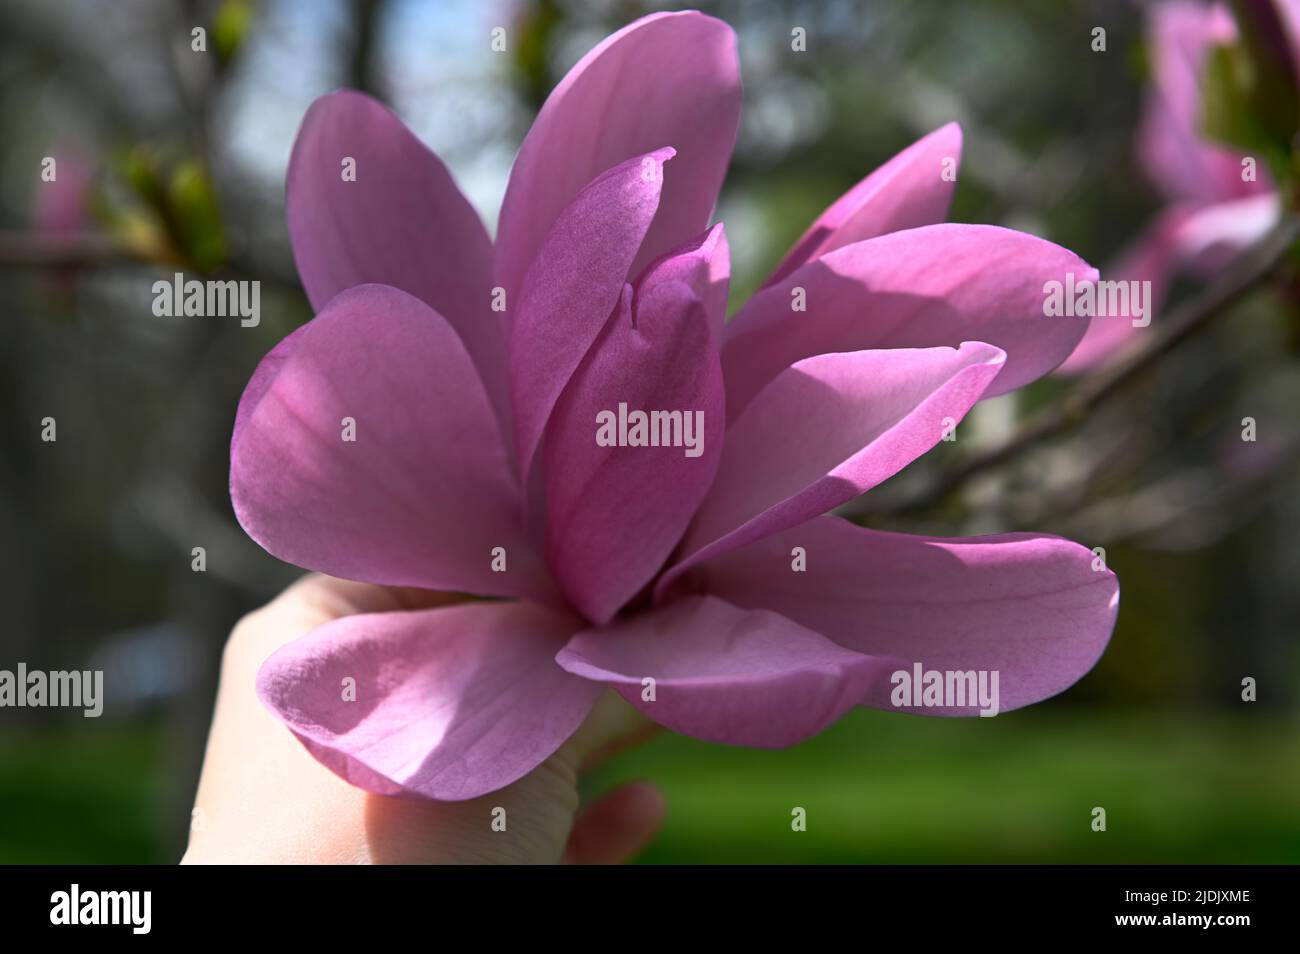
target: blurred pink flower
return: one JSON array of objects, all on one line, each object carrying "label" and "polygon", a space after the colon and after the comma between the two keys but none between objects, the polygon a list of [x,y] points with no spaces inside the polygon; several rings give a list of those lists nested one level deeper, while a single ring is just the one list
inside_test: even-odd
[{"label": "blurred pink flower", "polygon": [[[57,245],[76,239],[88,230],[91,222],[91,192],[94,179],[92,167],[75,152],[62,149],[49,158],[53,159],[54,178],[47,182],[43,176],[38,182],[31,212],[32,227],[43,242]],[[77,286],[77,279],[81,269],[75,265],[64,265],[52,269],[41,275],[41,285],[47,293],[56,298],[71,296]]]},{"label": "blurred pink flower", "polygon": [[36,187],[32,213],[32,224],[37,231],[45,235],[66,236],[75,235],[86,230],[90,220],[90,193],[93,177],[91,166],[73,153],[64,151],[53,155],[55,177],[50,181],[41,180]]},{"label": "blurred pink flower", "polygon": [[[331,623],[276,652],[260,670],[259,694],[323,764],[366,790],[462,800],[503,787],[544,761],[576,729],[606,686],[664,726],[702,739],[761,747],[793,745],[860,704],[892,710],[890,672],[902,669],[999,671],[1003,711],[1059,694],[1093,666],[1108,642],[1117,609],[1118,583],[1081,545],[1032,533],[948,540],[871,531],[825,513],[890,477],[927,450],[980,399],[1017,388],[1053,369],[1077,344],[1085,325],[1043,317],[1044,281],[1097,273],[1065,248],[1001,227],[941,224],[954,183],[941,170],[960,155],[961,130],[950,124],[917,142],[867,177],[817,219],[762,290],[724,327],[730,262],[724,231],[708,224],[737,133],[741,94],[734,34],[724,23],[695,12],[643,18],[600,43],[554,89],[524,141],[510,176],[495,246],[442,163],[379,103],[346,90],[319,99],[306,115],[288,170],[287,215],[296,261],[317,317],[279,343],[258,366],[239,406],[232,442],[231,494],[240,523],[269,552],[289,562],[349,579],[499,597],[430,610],[358,616]],[[596,416],[621,406],[703,413],[698,457],[677,446],[600,447]],[[973,701],[913,712],[973,716]],[[355,159],[355,182],[339,174],[345,157]],[[345,417],[355,426],[355,441],[340,439]]]},{"label": "blurred pink flower", "polygon": [[[1147,28],[1152,81],[1145,100],[1137,138],[1138,157],[1152,182],[1170,203],[1101,276],[1107,280],[1152,282],[1147,317],[1161,308],[1171,280],[1179,269],[1188,268],[1204,274],[1219,268],[1264,236],[1278,222],[1279,200],[1262,160],[1255,156],[1253,180],[1244,174],[1244,155],[1205,138],[1201,132],[1203,114],[1202,87],[1207,56],[1213,46],[1234,43],[1238,30],[1227,7],[1185,0],[1174,0],[1152,7]],[[1068,374],[1086,371],[1106,361],[1146,326],[1135,326],[1130,314],[1095,317],[1082,341],[1060,370]],[[1269,0],[1275,4],[1293,48],[1300,34],[1300,0]]]}]

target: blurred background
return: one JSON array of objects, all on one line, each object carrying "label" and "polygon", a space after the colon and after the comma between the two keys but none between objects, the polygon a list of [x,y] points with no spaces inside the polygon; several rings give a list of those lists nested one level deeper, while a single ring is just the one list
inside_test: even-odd
[{"label": "blurred background", "polygon": [[[445,160],[492,230],[514,152],[549,89],[592,44],[659,4],[610,0],[212,0],[0,0],[0,606],[0,669],[104,669],[105,714],[86,720],[78,710],[0,709],[0,862],[174,862],[183,851],[222,644],[233,622],[300,573],[262,552],[235,523],[227,492],[229,438],[237,399],[262,354],[311,315],[294,273],[283,212],[283,176],[299,120],[315,96],[344,85],[381,97]],[[863,710],[793,751],[749,752],[666,735],[612,762],[588,783],[593,792],[630,776],[654,779],[669,799],[668,823],[647,862],[1300,862],[1300,769],[1297,634],[1300,630],[1300,322],[1287,295],[1262,286],[1143,372],[1079,427],[927,501],[935,476],[1004,437],[1031,411],[1062,399],[1073,383],[1057,376],[981,406],[961,436],[848,510],[870,526],[954,535],[1025,529],[1059,533],[1104,551],[1123,584],[1119,622],[1106,657],[1079,685],[1047,703],[990,720],[938,720]],[[1138,3],[890,0],[813,3],[740,0],[699,4],[738,31],[746,97],[739,143],[718,212],[732,245],[734,310],[827,203],[905,145],[953,118],[963,123],[966,144],[951,220],[1009,225],[1047,237],[1102,265],[1137,234],[1162,204],[1134,157],[1133,139],[1149,67]],[[262,281],[261,322],[160,320],[151,314],[152,282],[181,270]],[[791,832],[791,807],[807,808],[808,831]],[[1107,832],[1090,830],[1092,807],[1107,808]],[[58,159],[57,182],[41,182],[42,158]],[[807,30],[808,52],[791,53],[794,26]],[[507,52],[492,52],[490,31],[505,26]],[[57,419],[57,442],[41,441],[42,418]],[[1258,701],[1242,701],[1244,677],[1258,680]],[[1173,288],[1175,303],[1201,290],[1188,280]],[[1257,441],[1240,439],[1245,416],[1257,420]],[[206,548],[206,571],[192,570],[192,547]],[[191,50],[192,29],[206,29],[206,52]],[[1091,49],[1096,26],[1106,29],[1106,51]]]}]

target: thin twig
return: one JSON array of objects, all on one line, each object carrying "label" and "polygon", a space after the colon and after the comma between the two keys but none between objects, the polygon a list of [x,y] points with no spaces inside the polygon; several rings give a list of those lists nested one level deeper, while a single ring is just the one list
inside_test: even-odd
[{"label": "thin twig", "polygon": [[51,268],[68,267],[89,267],[140,263],[152,261],[142,250],[113,237],[92,233],[60,234],[33,232],[2,232],[0,236],[0,266]]},{"label": "thin twig", "polygon": [[[193,269],[173,252],[165,250],[152,251],[100,233],[60,235],[35,232],[0,232],[0,267],[49,269],[70,268],[107,268],[138,265],[170,270]],[[256,278],[264,284],[288,293],[301,294],[301,287],[294,272],[273,264],[259,263],[235,250],[218,269],[201,273],[212,278]]]}]

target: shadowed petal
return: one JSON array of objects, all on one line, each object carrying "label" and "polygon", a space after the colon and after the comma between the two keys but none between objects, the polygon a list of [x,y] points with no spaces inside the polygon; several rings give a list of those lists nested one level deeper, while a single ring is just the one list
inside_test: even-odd
[{"label": "shadowed petal", "polygon": [[[302,281],[314,310],[319,311],[339,292],[362,283],[388,284],[416,296],[444,316],[459,335],[486,384],[498,414],[507,409],[505,337],[490,307],[493,261],[492,244],[476,212],[461,193],[444,164],[385,107],[362,93],[345,90],[317,98],[303,120],[289,165],[286,189],[286,210],[293,251]],[[355,162],[355,180],[345,178],[344,160]]]},{"label": "shadowed petal", "polygon": [[[1066,249],[1024,233],[990,226],[941,224],[894,233],[834,250],[760,292],[741,309],[726,327],[723,360],[729,418],[733,420],[768,381],[799,359],[819,354],[869,349],[955,346],[965,340],[985,341],[1007,352],[1006,364],[986,398],[1016,389],[1052,370],[1070,354],[1086,330],[1086,319],[1045,316],[1045,284],[1050,281],[1066,282],[1071,273],[1076,284],[1096,280],[1097,271]],[[792,310],[801,289],[806,311]]]},{"label": "shadowed petal", "polygon": [[848,650],[776,613],[744,610],[709,596],[692,596],[613,626],[577,633],[556,657],[563,669],[585,678],[607,683],[651,719],[671,729],[703,740],[766,748],[790,746],[823,730],[856,704],[897,665],[894,660],[878,659]]},{"label": "shadowed petal", "polygon": [[912,144],[872,172],[828,207],[795,244],[765,284],[769,285],[780,281],[804,264],[845,245],[901,230],[939,223],[946,217],[956,181],[956,171],[962,148],[962,133],[958,123],[949,123]]},{"label": "shadowed petal", "polygon": [[[721,457],[725,418],[721,369],[703,305],[686,284],[671,281],[652,285],[634,301],[635,311],[617,310],[558,401],[546,440],[547,561],[564,593],[587,618],[603,624],[650,580],[676,545],[713,478]],[[617,441],[621,410],[648,415],[651,427],[642,440],[669,443],[665,446],[610,446],[609,437]]]},{"label": "shadowed petal", "polygon": [[[979,342],[966,342],[960,348],[907,349],[826,354],[800,361],[765,388],[727,432],[720,469],[681,546],[687,565],[826,513],[888,478],[940,441],[980,397],[1003,365],[1001,350]],[[661,593],[684,564],[679,563],[659,585]]]},{"label": "shadowed petal", "polygon": [[655,258],[699,233],[707,225],[730,158],[739,122],[741,90],[734,32],[720,20],[693,11],[648,15],[612,35],[588,53],[553,90],[533,124],[516,157],[503,203],[497,241],[498,280],[512,297],[556,219],[588,182],[605,170],[632,157],[667,145],[679,152],[672,179],[665,185],[662,207],[630,272],[635,275]]},{"label": "shadowed petal", "polygon": [[[483,386],[459,339],[442,317],[418,299],[389,286],[365,285],[341,293],[313,320],[287,338],[263,360],[241,401],[231,449],[231,495],[238,521],[256,541],[280,559],[337,576],[370,582],[499,595],[544,596],[552,592],[544,566],[519,531],[520,498]],[[505,550],[506,572],[492,572],[493,549]]]},{"label": "shadowed petal", "polygon": [[[1007,710],[1035,703],[1065,690],[1091,669],[1107,646],[1118,609],[1118,582],[1110,570],[1093,570],[1094,554],[1083,546],[1057,537],[1025,533],[957,539],[934,538],[865,530],[837,517],[821,517],[699,566],[690,576],[690,584],[742,606],[775,611],[858,652],[922,663],[926,670],[999,671],[999,708]],[[890,684],[874,685],[865,702],[876,708],[893,709]],[[975,706],[907,710],[931,715],[975,715]],[[792,570],[792,549],[803,548],[804,570]]]},{"label": "shadowed petal", "polygon": [[258,676],[258,694],[322,763],[354,785],[381,794],[413,794],[439,800],[464,800],[498,789],[525,775],[554,753],[582,723],[602,687],[562,671],[553,657],[577,624],[572,618],[523,603],[472,603],[426,610],[359,615],[336,620],[279,649],[263,665]]}]

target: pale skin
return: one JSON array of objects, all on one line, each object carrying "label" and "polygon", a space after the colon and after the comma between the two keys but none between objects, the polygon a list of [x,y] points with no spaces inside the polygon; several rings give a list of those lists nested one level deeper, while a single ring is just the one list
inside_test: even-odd
[{"label": "pale skin", "polygon": [[[622,863],[634,857],[652,840],[664,817],[663,797],[647,782],[632,782],[614,789],[580,811],[577,783],[580,773],[605,757],[654,732],[654,727],[617,695],[607,691],[575,735],[537,769],[506,788],[469,801],[443,802],[373,795],[352,786],[318,763],[256,697],[255,676],[263,660],[280,646],[333,619],[358,613],[427,608],[454,601],[456,597],[419,590],[388,588],[312,575],[297,582],[266,606],[239,621],[225,648],[215,711],[196,798],[190,841],[181,863],[365,864],[370,863]],[[495,808],[505,808],[506,831],[492,830]]]}]

